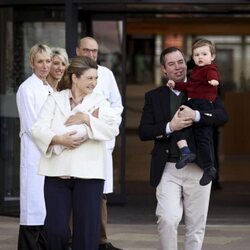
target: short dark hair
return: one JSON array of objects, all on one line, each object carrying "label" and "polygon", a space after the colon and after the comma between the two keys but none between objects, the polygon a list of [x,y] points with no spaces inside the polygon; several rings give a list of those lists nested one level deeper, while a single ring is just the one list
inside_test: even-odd
[{"label": "short dark hair", "polygon": [[185,60],[185,59],[184,55],[182,51],[176,47],[167,47],[169,48],[165,48],[162,52],[160,56],[160,63],[163,67],[165,64],[165,55],[166,55],[173,52],[179,51],[183,56],[184,60]]}]

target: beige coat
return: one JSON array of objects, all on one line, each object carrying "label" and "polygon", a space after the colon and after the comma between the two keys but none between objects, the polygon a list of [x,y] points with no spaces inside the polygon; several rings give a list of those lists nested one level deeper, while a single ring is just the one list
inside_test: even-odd
[{"label": "beige coat", "polygon": [[[91,179],[89,178],[105,179],[106,153],[105,143],[104,141],[113,139],[119,132],[119,128],[116,121],[117,117],[114,117],[114,121],[112,124],[108,124],[101,120],[90,115],[90,127],[87,127],[87,131],[89,139],[73,150],[68,149],[63,151],[60,155],[55,155],[49,147],[52,139],[55,135],[54,131],[56,127],[61,126],[67,119],[71,111],[69,99],[69,90],[64,90],[64,91],[52,93],[48,98],[43,107],[37,121],[32,128],[32,134],[35,142],[41,151],[42,153],[39,170],[39,175],[50,176],[67,176]],[[100,99],[103,102],[102,107],[109,107],[110,105],[106,99],[101,94],[93,93],[86,96],[81,105],[94,106],[97,102],[100,106]]]}]

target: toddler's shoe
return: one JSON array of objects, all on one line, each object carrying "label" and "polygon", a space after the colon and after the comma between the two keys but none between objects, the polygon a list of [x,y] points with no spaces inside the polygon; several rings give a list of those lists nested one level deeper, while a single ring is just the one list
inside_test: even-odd
[{"label": "toddler's shoe", "polygon": [[193,162],[195,160],[196,156],[194,153],[190,153],[188,154],[184,154],[180,156],[180,160],[176,163],[176,167],[177,169],[181,169],[187,165],[189,163]]},{"label": "toddler's shoe", "polygon": [[216,171],[217,172],[215,168],[213,167],[212,167],[208,169],[205,169],[202,177],[200,180],[200,185],[204,186],[208,184],[214,179],[215,179],[216,175]]}]

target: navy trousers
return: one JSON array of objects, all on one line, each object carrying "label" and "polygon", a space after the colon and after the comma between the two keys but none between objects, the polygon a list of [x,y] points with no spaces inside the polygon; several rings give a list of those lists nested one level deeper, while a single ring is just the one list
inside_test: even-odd
[{"label": "navy trousers", "polygon": [[[194,135],[196,147],[196,152],[198,157],[197,162],[202,169],[208,169],[215,166],[214,165],[213,140],[213,127],[211,126],[204,126],[196,125],[195,122],[193,127],[192,127],[181,130],[174,133],[174,137],[176,141],[183,140],[181,139],[185,139],[188,141],[192,132]],[[214,109],[213,103],[207,100],[203,99],[191,99],[184,103],[184,104],[188,106],[194,110],[205,111],[209,111]]]},{"label": "navy trousers", "polygon": [[44,227],[48,250],[68,250],[68,244],[70,235],[69,222],[71,211],[73,212],[73,227],[72,246],[72,250],[97,250],[99,241],[100,231],[100,215],[101,207],[100,209],[104,180],[96,179],[81,179],[77,178],[63,179],[56,177],[46,177],[44,187],[45,203],[47,212]]}]

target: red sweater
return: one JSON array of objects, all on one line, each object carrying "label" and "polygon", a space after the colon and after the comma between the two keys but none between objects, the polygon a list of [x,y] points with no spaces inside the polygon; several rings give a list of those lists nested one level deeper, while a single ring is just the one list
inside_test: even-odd
[{"label": "red sweater", "polygon": [[187,92],[188,98],[195,99],[206,99],[210,101],[214,101],[217,95],[217,87],[209,84],[208,81],[213,79],[219,81],[219,73],[216,64],[209,64],[211,65],[200,66],[202,67],[197,66],[193,68],[191,72],[190,79],[188,82],[176,82],[175,85],[174,89],[181,91]]}]

